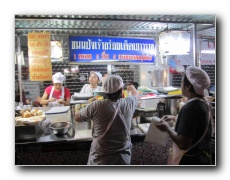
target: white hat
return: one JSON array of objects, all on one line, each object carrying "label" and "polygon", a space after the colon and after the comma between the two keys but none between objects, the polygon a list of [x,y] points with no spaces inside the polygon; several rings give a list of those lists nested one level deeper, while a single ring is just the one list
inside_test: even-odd
[{"label": "white hat", "polygon": [[63,84],[63,81],[67,80],[66,79],[64,75],[62,73],[59,72],[55,73],[52,77],[53,83],[59,83]]},{"label": "white hat", "polygon": [[105,93],[107,93],[111,94],[116,92],[124,86],[122,78],[118,75],[109,75],[106,79],[104,84],[103,86]]},{"label": "white hat", "polygon": [[196,93],[200,95],[205,96],[205,90],[209,87],[210,83],[210,79],[208,75],[205,71],[198,67],[192,66],[191,66],[186,69],[186,75],[189,81],[193,86],[194,89]]},{"label": "white hat", "polygon": [[99,84],[102,80],[102,74],[100,72],[96,71],[91,71],[90,74],[94,73],[95,74],[96,74],[99,79]]}]

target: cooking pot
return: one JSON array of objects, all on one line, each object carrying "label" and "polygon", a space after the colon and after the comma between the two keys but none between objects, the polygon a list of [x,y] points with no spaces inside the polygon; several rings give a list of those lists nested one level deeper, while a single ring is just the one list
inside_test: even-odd
[{"label": "cooking pot", "polygon": [[150,76],[151,85],[154,87],[154,86],[157,87],[166,86],[167,84],[167,74],[166,70],[150,70],[152,71],[148,71],[148,72]]},{"label": "cooking pot", "polygon": [[177,96],[173,97],[169,97],[165,98],[165,113],[168,115],[177,115],[179,112],[179,103],[181,102],[181,98],[180,96],[176,97]]}]

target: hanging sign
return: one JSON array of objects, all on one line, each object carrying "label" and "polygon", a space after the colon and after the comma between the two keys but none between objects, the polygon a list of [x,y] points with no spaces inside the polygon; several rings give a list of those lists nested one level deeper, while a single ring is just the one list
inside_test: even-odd
[{"label": "hanging sign", "polygon": [[209,41],[205,40],[207,41],[202,41],[202,44],[200,58],[200,64],[203,65],[215,65],[216,54],[215,53],[215,42],[211,41]]},{"label": "hanging sign", "polygon": [[50,59],[50,57],[43,57],[35,56],[37,57],[33,57],[29,58],[29,62],[30,78],[31,81],[51,81],[52,79],[52,67]]},{"label": "hanging sign", "polygon": [[200,64],[203,65],[215,65],[215,56],[216,58],[215,54],[207,53],[201,53],[200,58]]},{"label": "hanging sign", "polygon": [[188,55],[190,50],[190,35],[188,32],[180,31],[172,31],[168,32],[164,32],[159,35],[159,50],[162,55]]},{"label": "hanging sign", "polygon": [[51,81],[52,79],[52,70],[51,57],[50,59],[51,54],[51,50],[50,33],[38,32],[39,33],[33,32],[32,33],[28,33],[28,48],[29,48],[28,52],[29,62],[30,76],[30,80],[33,81]]},{"label": "hanging sign", "polygon": [[89,62],[112,61],[126,62],[137,63],[154,63],[156,54],[155,47],[155,41],[152,39],[129,38],[119,37],[109,37],[91,36],[85,37],[87,36],[69,36],[70,57],[70,61],[77,62],[82,62],[86,63]]}]

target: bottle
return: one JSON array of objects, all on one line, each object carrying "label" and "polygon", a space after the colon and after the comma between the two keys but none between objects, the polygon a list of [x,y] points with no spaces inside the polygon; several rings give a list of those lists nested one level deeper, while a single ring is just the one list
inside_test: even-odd
[{"label": "bottle", "polygon": [[157,105],[157,110],[159,118],[162,118],[165,114],[165,103],[164,102],[160,100],[158,104]]}]

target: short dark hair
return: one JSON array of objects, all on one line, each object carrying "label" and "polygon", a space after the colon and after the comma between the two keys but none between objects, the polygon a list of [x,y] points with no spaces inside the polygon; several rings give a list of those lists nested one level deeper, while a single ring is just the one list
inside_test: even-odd
[{"label": "short dark hair", "polygon": [[121,98],[122,98],[122,88],[117,91],[117,92],[109,94],[110,93],[104,93],[106,94],[102,97],[105,99],[108,99],[112,101],[115,101]]},{"label": "short dark hair", "polygon": [[202,97],[202,96],[197,94],[194,89],[193,86],[188,79],[185,73],[183,81],[184,87],[186,87],[190,86],[189,90],[190,92],[195,94],[200,97]]}]

